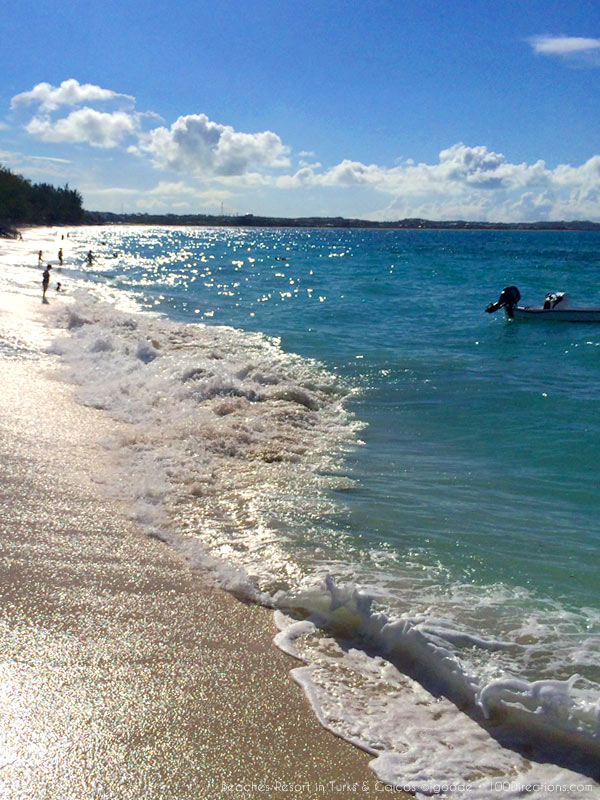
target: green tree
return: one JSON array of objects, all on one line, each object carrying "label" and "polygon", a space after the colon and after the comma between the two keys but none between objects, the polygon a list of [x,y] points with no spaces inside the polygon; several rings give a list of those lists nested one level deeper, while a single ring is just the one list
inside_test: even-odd
[{"label": "green tree", "polygon": [[0,164],[0,222],[16,224],[22,223],[39,224],[80,224],[83,220],[84,214],[80,192],[69,188],[68,184],[61,188],[57,188],[47,183],[33,184],[22,176],[13,173]]}]

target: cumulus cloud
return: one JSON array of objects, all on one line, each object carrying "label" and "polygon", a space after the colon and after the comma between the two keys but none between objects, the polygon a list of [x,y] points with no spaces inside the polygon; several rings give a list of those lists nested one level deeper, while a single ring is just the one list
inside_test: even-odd
[{"label": "cumulus cloud", "polygon": [[63,105],[76,105],[98,101],[125,100],[132,105],[136,98],[91,84],[81,84],[75,79],[71,78],[64,81],[57,88],[46,82],[38,83],[32,90],[20,93],[14,96],[11,101],[11,109],[26,104],[38,104],[41,111],[47,112],[55,110]]},{"label": "cumulus cloud", "polygon": [[291,176],[282,176],[277,184],[285,188],[302,185],[342,186],[349,187],[368,186],[384,191],[415,195],[439,191],[454,193],[461,192],[467,187],[487,190],[527,186],[538,181],[543,177],[545,166],[543,160],[531,165],[509,163],[504,155],[489,150],[484,146],[471,147],[459,143],[440,152],[438,164],[415,163],[411,160],[391,168],[373,164],[367,165],[356,161],[344,160],[334,167],[319,173],[312,167],[304,167]]},{"label": "cumulus cloud", "polygon": [[[248,133],[237,131],[231,126],[211,121],[204,113],[181,116],[169,127],[162,125],[143,132],[142,122],[159,116],[151,112],[134,111],[135,98],[92,84],[81,84],[71,77],[57,87],[45,82],[37,84],[32,90],[15,95],[10,103],[13,111],[36,105],[34,115],[24,126],[29,134],[45,142],[66,143],[85,143],[97,148],[115,148],[134,137],[134,143],[129,145],[129,152],[149,159],[156,167],[195,176],[207,180],[218,178],[226,183],[232,179],[250,186],[264,183],[261,172],[289,167],[289,150],[277,134],[271,131]],[[118,110],[101,110],[92,106],[110,101],[119,101]],[[121,107],[126,100],[128,108]]]},{"label": "cumulus cloud", "polygon": [[47,142],[67,142],[74,143],[85,142],[94,147],[103,148],[111,148],[117,146],[125,136],[134,134],[138,131],[139,125],[137,116],[126,112],[101,112],[89,107],[85,107],[72,112],[66,117],[53,121],[47,116],[35,116],[26,126],[26,130],[35,137]]},{"label": "cumulus cloud", "polygon": [[[273,130],[247,133],[216,122],[201,113],[181,116],[170,126],[147,121],[155,114],[137,112],[130,96],[71,79],[55,87],[44,82],[12,98],[13,109],[27,109],[35,103],[34,116],[24,125],[29,134],[45,142],[88,144],[96,148],[118,148],[178,176],[145,191],[110,189],[104,200],[128,197],[139,207],[192,207],[216,205],[233,193],[267,197],[270,190],[304,193],[323,208],[344,194],[357,198],[356,208],[382,206],[368,216],[386,219],[417,216],[439,219],[523,220],[600,218],[600,154],[579,165],[562,164],[551,169],[541,159],[532,163],[516,163],[484,145],[471,146],[460,142],[442,150],[434,163],[416,163],[411,158],[388,166],[348,159],[324,168],[309,150],[300,151],[295,158],[296,169],[291,169],[290,150]],[[580,54],[600,53],[600,40],[550,36],[531,39],[532,47],[541,54],[568,57]],[[117,103],[116,110],[92,107],[107,102]],[[197,179],[202,189],[188,185]],[[96,188],[95,197],[102,199],[102,190]]]},{"label": "cumulus cloud", "polygon": [[[25,125],[25,130],[31,135],[45,142],[66,143],[87,143],[96,148],[112,148],[118,146],[126,136],[137,135],[143,115],[132,110],[136,98],[92,84],[81,84],[75,79],[71,78],[56,86],[46,82],[39,83],[31,90],[15,95],[11,101],[11,109],[16,113],[35,105],[34,115]],[[91,103],[116,103],[118,110],[99,110],[90,106]]]},{"label": "cumulus cloud", "polygon": [[280,168],[289,165],[288,148],[284,146],[279,136],[270,131],[255,133],[236,132],[232,127],[211,121],[205,114],[180,116],[169,128],[162,126],[140,136],[138,145],[131,147],[130,151],[139,155],[149,156],[156,167],[171,169],[178,172],[190,172],[201,177],[224,176],[241,176],[255,168]]},{"label": "cumulus cloud", "polygon": [[345,160],[327,170],[319,171],[311,167],[303,167],[292,175],[279,176],[274,183],[281,189],[333,187],[355,190],[370,189],[390,197],[388,205],[371,215],[376,218],[395,219],[406,217],[421,217],[433,219],[474,219],[496,221],[527,221],[539,219],[597,219],[600,197],[600,156],[593,157],[580,166],[562,165],[550,170],[541,159],[533,163],[511,163],[503,154],[495,152],[482,145],[474,147],[459,143],[440,151],[438,163],[414,163],[412,159],[393,167],[388,167]]}]

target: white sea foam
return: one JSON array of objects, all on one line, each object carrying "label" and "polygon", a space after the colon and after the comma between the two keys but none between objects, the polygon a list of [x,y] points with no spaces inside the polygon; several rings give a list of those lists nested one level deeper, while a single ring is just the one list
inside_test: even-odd
[{"label": "white sea foam", "polygon": [[[334,453],[354,436],[353,423],[343,410],[344,389],[315,363],[283,353],[275,341],[227,328],[179,324],[148,315],[124,313],[82,294],[75,305],[62,309],[56,319],[69,333],[55,342],[51,350],[62,357],[82,401],[103,409],[130,425],[131,439],[112,443],[121,454],[134,516],[182,551],[195,566],[211,570],[227,591],[290,613],[291,625],[277,640],[284,649],[307,658],[309,666],[294,672],[324,725],[378,756],[373,766],[379,776],[427,794],[433,785],[460,776],[472,779],[479,796],[495,796],[490,781],[499,774],[541,784],[576,780],[577,774],[539,763],[545,753],[578,748],[588,760],[600,757],[598,715],[591,699],[592,681],[576,676],[530,680],[513,672],[546,653],[548,675],[554,674],[563,636],[550,634],[548,614],[559,632],[581,626],[581,619],[559,607],[542,606],[524,618],[525,597],[456,587],[451,601],[441,587],[430,584],[428,603],[415,613],[414,580],[395,587],[397,617],[374,606],[372,597],[348,581],[353,565],[329,550],[322,560],[299,555],[297,540],[288,530],[326,512],[330,503],[320,484],[322,472],[332,467]],[[330,639],[314,637],[318,629],[355,645],[344,652]],[[378,586],[377,577],[364,571],[360,576],[366,585]],[[319,643],[297,649],[300,639],[307,636]],[[333,679],[332,660],[345,677]],[[331,569],[338,573],[338,583],[327,575]],[[544,675],[539,663],[530,673]]]},{"label": "white sea foam", "polygon": [[348,487],[349,478],[339,471],[339,452],[355,444],[358,425],[343,409],[348,389],[316,363],[283,352],[276,340],[223,327],[183,324],[99,302],[88,289],[70,292],[69,302],[52,303],[48,319],[63,331],[50,348],[62,360],[65,376],[77,385],[78,398],[128,424],[128,435],[107,442],[121,466],[111,489],[128,500],[132,516],[181,552],[198,568],[207,569],[233,594],[277,608],[278,646],[306,661],[306,666],[293,671],[324,725],[376,756],[371,766],[384,781],[412,788],[424,797],[446,783],[450,795],[467,781],[477,797],[522,797],[526,783],[544,785],[537,797],[555,795],[558,784],[592,784],[590,777],[600,760],[598,706],[599,658],[592,642],[600,620],[593,609],[574,610],[502,586],[477,587],[452,584],[441,565],[429,570],[388,562],[385,551],[364,555],[359,566],[340,530],[329,530],[322,520],[337,511],[328,489]]},{"label": "white sea foam", "polygon": [[536,796],[548,797],[568,785],[586,785],[592,792],[600,753],[598,742],[598,709],[585,698],[593,696],[584,691],[578,697],[576,683],[586,683],[577,675],[566,681],[548,680],[531,682],[507,678],[483,684],[478,676],[466,672],[468,662],[455,651],[456,643],[493,651],[511,644],[462,636],[458,630],[433,625],[432,619],[389,619],[386,615],[371,611],[369,599],[354,591],[348,595],[328,580],[312,603],[305,599],[303,605],[316,609],[304,624],[281,613],[275,617],[281,631],[276,640],[281,649],[305,659],[307,666],[293,671],[293,676],[305,691],[322,724],[378,757],[370,764],[381,779],[424,796],[438,793],[441,786],[449,787],[444,794],[465,793],[465,785],[479,797],[519,797],[527,793],[522,787],[533,784],[543,787]]}]

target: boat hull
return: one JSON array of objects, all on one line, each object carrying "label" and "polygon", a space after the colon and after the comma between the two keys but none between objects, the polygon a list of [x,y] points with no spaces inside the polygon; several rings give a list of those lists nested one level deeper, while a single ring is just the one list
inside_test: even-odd
[{"label": "boat hull", "polygon": [[507,311],[507,315],[511,316],[516,319],[531,319],[558,322],[571,322],[600,323],[600,308],[563,308],[545,309],[540,306],[512,306],[512,314]]}]

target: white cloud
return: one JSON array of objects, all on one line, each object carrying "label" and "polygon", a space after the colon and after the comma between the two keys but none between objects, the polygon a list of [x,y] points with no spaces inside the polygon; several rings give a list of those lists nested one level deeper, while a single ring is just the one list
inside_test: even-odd
[{"label": "white cloud", "polygon": [[115,195],[120,195],[124,197],[151,197],[172,200],[182,201],[188,198],[202,198],[218,196],[221,200],[231,197],[230,191],[219,189],[201,189],[188,185],[182,181],[177,182],[159,181],[155,186],[149,189],[142,189],[134,187],[87,187],[85,192],[91,192],[98,196],[106,194]]},{"label": "white cloud", "polygon": [[240,176],[248,173],[251,168],[281,168],[289,165],[288,148],[284,146],[279,136],[270,131],[249,134],[235,131],[232,127],[211,121],[204,113],[179,117],[170,127],[159,127],[140,135],[139,144],[129,149],[136,154],[149,156],[157,167],[169,169],[179,172],[190,172],[200,177],[226,176]]},{"label": "white cloud", "polygon": [[133,187],[101,187],[89,186],[83,188],[87,208],[114,210],[125,203],[126,210],[150,211],[155,210],[163,212],[168,211],[200,213],[210,208],[220,208],[221,203],[230,199],[231,193],[225,189],[201,189],[188,185],[182,181],[172,182],[160,181],[154,187],[145,190]]},{"label": "white cloud", "polygon": [[55,157],[43,156],[29,156],[27,157],[33,161],[49,162],[53,163],[68,164],[72,163],[70,159],[59,158]]},{"label": "white cloud", "polygon": [[[57,88],[46,82],[37,84],[32,90],[15,95],[10,103],[13,109],[36,105],[35,115],[25,125],[26,132],[45,142],[68,143],[87,143],[96,148],[114,148],[122,144],[126,137],[135,136],[137,140],[129,149],[130,153],[149,158],[156,167],[208,179],[217,177],[225,183],[235,180],[256,185],[264,183],[260,172],[289,167],[289,151],[278,135],[270,131],[251,133],[236,131],[233,127],[213,122],[204,114],[193,114],[179,117],[170,127],[158,126],[146,132],[142,132],[142,122],[156,125],[156,119],[162,119],[153,112],[138,112],[132,108],[136,98],[91,84],[81,84],[74,78],[62,82]],[[132,107],[109,111],[91,107],[100,102],[125,100]],[[66,113],[65,106],[80,106]]]},{"label": "white cloud", "polygon": [[31,90],[15,95],[11,101],[11,108],[15,109],[18,105],[35,103],[39,105],[41,110],[47,112],[56,110],[60,105],[75,105],[97,101],[126,100],[133,105],[136,99],[131,96],[122,94],[91,84],[81,84],[75,79],[71,78],[64,81],[57,88],[46,82],[39,83]]},{"label": "white cloud", "polygon": [[438,164],[415,163],[409,160],[395,167],[383,167],[375,164],[367,165],[360,162],[347,160],[321,173],[317,173],[313,167],[304,167],[291,176],[283,176],[276,182],[283,188],[304,185],[341,186],[350,187],[367,186],[383,191],[415,195],[439,191],[454,194],[463,192],[465,188],[488,190],[529,186],[543,178],[545,167],[544,162],[539,161],[532,165],[522,164],[510,164],[503,155],[489,150],[484,146],[471,147],[459,143],[440,152]]},{"label": "white cloud", "polygon": [[200,189],[188,185],[182,181],[174,182],[160,181],[157,185],[151,189],[143,193],[143,197],[151,197],[155,205],[168,202],[173,206],[186,206],[194,201],[199,202],[203,204],[216,205],[223,200],[227,199],[232,195],[229,191],[222,189],[218,190],[214,189]]},{"label": "white cloud", "polygon": [[31,155],[13,151],[0,151],[0,162],[16,173],[26,172],[29,178],[37,180],[60,180],[73,181],[73,163],[67,159],[44,156]]},{"label": "white cloud", "polygon": [[[39,83],[30,91],[23,92],[14,96],[11,101],[11,110],[19,109],[33,105],[37,106],[33,117],[25,126],[25,130],[31,135],[45,142],[81,143],[85,142],[96,148],[113,148],[120,144],[126,136],[137,134],[140,128],[141,115],[132,110],[136,98],[92,84],[82,84],[72,78],[64,81],[57,87],[45,82]],[[112,111],[100,110],[90,107],[90,103],[105,103],[109,101],[117,102],[121,108]],[[80,106],[64,116],[66,110],[58,111],[61,107]],[[122,108],[124,101],[127,108]]]},{"label": "white cloud", "polygon": [[592,38],[560,36],[540,35],[531,37],[528,39],[535,53],[546,55],[567,55],[589,51],[600,50],[600,39]]},{"label": "white cloud", "polygon": [[183,195],[194,196],[198,194],[198,190],[185,184],[184,182],[169,182],[161,181],[152,189],[148,193],[161,196],[180,197]]},{"label": "white cloud", "polygon": [[489,150],[484,146],[472,147],[459,143],[440,152],[438,164],[414,163],[411,159],[393,168],[347,160],[322,172],[310,167],[303,167],[294,174],[279,177],[273,182],[279,189],[294,189],[324,187],[349,189],[356,192],[366,189],[389,195],[389,204],[370,216],[374,218],[395,219],[406,217],[422,217],[432,219],[471,219],[497,221],[528,221],[542,219],[598,219],[600,204],[600,156],[595,156],[580,166],[562,165],[550,170],[541,159],[532,164],[509,162],[503,154]]},{"label": "white cloud", "polygon": [[181,213],[185,211],[196,213],[205,208],[218,208],[222,201],[229,199],[231,193],[226,190],[217,190],[213,189],[203,190],[187,185],[183,182],[170,182],[160,181],[154,188],[142,194],[137,201],[138,208],[158,209],[169,207]]},{"label": "white cloud", "polygon": [[[187,208],[196,212],[229,199],[247,206],[258,201],[282,214],[282,197],[274,192],[289,192],[292,208],[310,202],[307,215],[315,208],[329,208],[333,216],[339,207],[354,208],[372,218],[394,219],[417,216],[435,219],[527,220],[542,219],[600,219],[600,154],[579,165],[562,164],[550,169],[541,159],[532,163],[512,163],[502,154],[483,145],[473,146],[458,143],[440,151],[438,161],[427,163],[406,159],[388,166],[346,159],[324,168],[309,150],[298,152],[295,172],[290,167],[290,150],[273,131],[246,133],[213,121],[204,114],[182,115],[170,126],[151,121],[155,114],[122,107],[124,100],[132,104],[135,98],[71,79],[55,87],[45,82],[12,98],[14,108],[37,103],[33,118],[25,125],[29,134],[45,142],[88,144],[96,148],[121,150],[150,161],[155,167],[177,173],[181,180],[161,181],[150,190],[90,188],[85,194],[87,208],[126,200],[136,208]],[[600,40],[547,36],[529,40],[538,53],[571,57],[580,54],[600,53]],[[117,101],[121,107],[111,111],[92,107],[96,102]],[[89,171],[83,165],[70,170],[85,176]],[[201,188],[188,185],[196,180],[203,182]],[[373,213],[366,210],[378,205],[384,207]],[[63,169],[57,158],[53,170]],[[311,163],[302,159],[303,155],[315,160]]]},{"label": "white cloud", "polygon": [[85,142],[95,147],[104,148],[116,147],[126,136],[138,133],[139,127],[137,115],[121,111],[111,113],[98,111],[89,107],[85,107],[72,112],[66,117],[53,121],[47,116],[36,116],[26,125],[26,130],[35,137],[47,142],[67,142],[74,143]]},{"label": "white cloud", "polygon": [[540,55],[560,58],[570,66],[600,68],[600,39],[596,38],[541,35],[531,37],[527,40],[536,54]]}]

